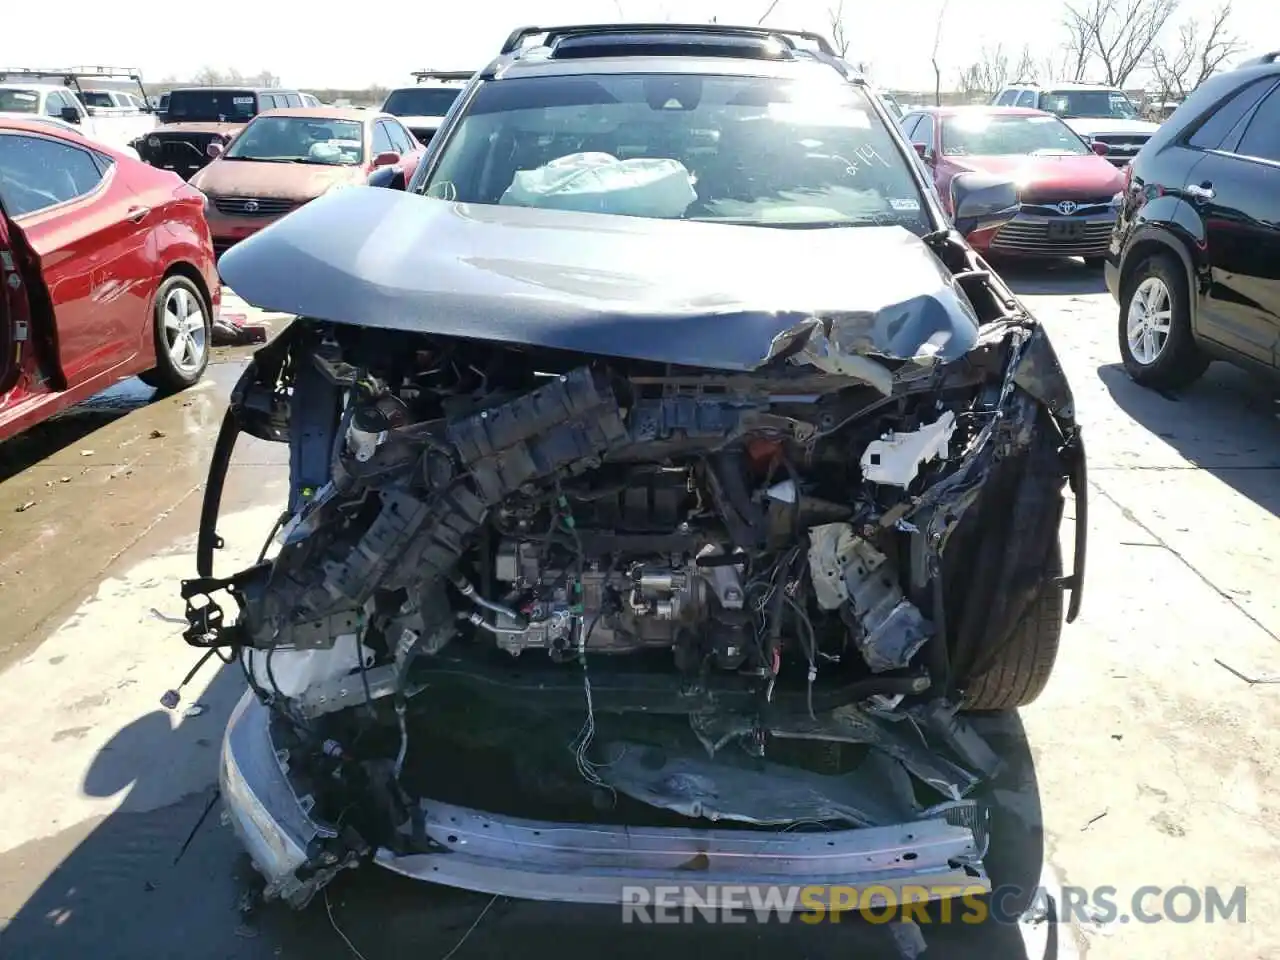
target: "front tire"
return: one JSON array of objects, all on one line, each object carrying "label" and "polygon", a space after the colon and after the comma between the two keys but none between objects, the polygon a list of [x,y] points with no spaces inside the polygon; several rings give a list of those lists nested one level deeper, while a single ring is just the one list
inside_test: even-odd
[{"label": "front tire", "polygon": [[1161,254],[1144,259],[1123,282],[1118,331],[1118,341],[1125,370],[1136,383],[1160,390],[1179,389],[1190,385],[1204,373],[1210,360],[1195,345],[1191,327],[1191,308],[1186,276],[1181,265],[1169,256]]},{"label": "front tire", "polygon": [[977,711],[1001,711],[1029,705],[1040,695],[1047,683],[1055,663],[1063,626],[1063,609],[1064,589],[1060,581],[1062,570],[1061,546],[1055,543],[1040,592],[1031,603],[1007,644],[997,652],[981,674],[970,678],[964,685],[963,709]]},{"label": "front tire", "polygon": [[156,367],[139,375],[143,382],[164,392],[176,392],[190,387],[200,379],[208,364],[211,339],[211,321],[208,305],[203,295],[192,281],[183,276],[176,275],[166,278],[157,292],[153,317],[156,358]]}]

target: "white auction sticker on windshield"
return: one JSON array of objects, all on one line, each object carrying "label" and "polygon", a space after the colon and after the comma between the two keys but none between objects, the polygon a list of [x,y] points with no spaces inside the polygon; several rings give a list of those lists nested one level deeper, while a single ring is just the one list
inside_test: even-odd
[{"label": "white auction sticker on windshield", "polygon": [[13,92],[13,99],[24,102],[34,102],[38,99],[36,94],[24,92]]},{"label": "white auction sticker on windshield", "polygon": [[896,211],[919,211],[920,207],[918,201],[908,198],[891,198],[889,201],[890,207]]},{"label": "white auction sticker on windshield", "polygon": [[251,105],[255,102],[253,97],[233,97],[232,102],[236,105]]}]

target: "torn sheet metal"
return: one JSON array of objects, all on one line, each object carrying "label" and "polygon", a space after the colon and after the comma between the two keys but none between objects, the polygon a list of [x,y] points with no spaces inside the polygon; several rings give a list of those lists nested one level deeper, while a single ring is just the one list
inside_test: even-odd
[{"label": "torn sheet metal", "polygon": [[931,748],[910,718],[894,723],[869,714],[855,706],[845,706],[815,719],[801,718],[770,727],[770,735],[786,739],[812,739],[867,744],[877,748],[901,762],[911,774],[928,784],[944,796],[954,800],[965,798],[981,781],[981,777]]},{"label": "torn sheet metal", "polygon": [[658,747],[618,741],[605,748],[610,761],[597,767],[600,779],[620,793],[650,805],[699,819],[736,821],[760,825],[783,825],[804,822],[844,822],[856,826],[875,826],[902,822],[917,816],[910,778],[899,762],[872,750],[856,770],[842,775],[826,775],[732,753],[723,753],[715,760]]},{"label": "torn sheet metal", "polygon": [[[886,396],[891,395],[893,390],[893,372],[884,365],[852,351],[849,346],[839,342],[838,321],[828,324],[816,318],[799,325],[781,336],[789,342],[805,334],[803,346],[788,357],[791,363],[811,366],[830,374],[856,378],[870,385]],[[859,326],[859,339],[865,339],[865,331]],[[770,352],[771,356],[778,351],[776,342]]]}]

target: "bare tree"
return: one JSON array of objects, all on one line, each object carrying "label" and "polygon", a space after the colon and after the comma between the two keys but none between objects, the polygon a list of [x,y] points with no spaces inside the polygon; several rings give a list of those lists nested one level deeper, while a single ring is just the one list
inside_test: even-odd
[{"label": "bare tree", "polygon": [[1029,81],[1035,79],[1037,71],[1034,57],[1028,45],[1024,44],[1016,61],[1012,61],[1013,67],[1009,74],[1008,81]]},{"label": "bare tree", "polygon": [[850,43],[850,39],[847,34],[844,21],[844,0],[838,0],[837,6],[828,9],[828,18],[831,30],[831,40],[836,53],[842,58],[846,56]]},{"label": "bare tree", "polygon": [[1084,79],[1094,55],[1090,21],[1069,8],[1064,24],[1068,34],[1064,64],[1066,68],[1060,74],[1063,78],[1078,81]]},{"label": "bare tree", "polygon": [[1068,47],[1064,47],[1055,54],[1044,55],[1035,64],[1031,72],[1030,77],[1038,82],[1045,83],[1051,83],[1063,79],[1079,79],[1083,77],[1083,72],[1076,74],[1074,51]]},{"label": "bare tree", "polygon": [[1146,61],[1159,35],[1177,8],[1180,0],[1080,0],[1077,4],[1066,5],[1066,25],[1069,31],[1077,69],[1077,79],[1081,79],[1094,58],[1101,64],[1107,84],[1119,87],[1123,85],[1134,71]]},{"label": "bare tree", "polygon": [[771,0],[771,1],[765,10],[758,19],[757,25],[762,25],[765,21],[775,10],[781,0]]},{"label": "bare tree", "polygon": [[1182,99],[1219,69],[1223,63],[1243,48],[1243,42],[1227,29],[1232,9],[1229,0],[1213,13],[1206,27],[1193,18],[1180,25],[1176,45],[1155,44],[1150,51],[1149,66],[1159,91],[1161,100]]}]

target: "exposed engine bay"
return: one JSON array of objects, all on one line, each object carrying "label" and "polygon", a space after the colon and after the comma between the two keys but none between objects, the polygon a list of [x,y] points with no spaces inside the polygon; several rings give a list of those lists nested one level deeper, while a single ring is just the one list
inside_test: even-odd
[{"label": "exposed engine bay", "polygon": [[[269,705],[298,790],[335,829],[338,862],[378,847],[413,852],[422,841],[423,796],[441,781],[415,772],[435,750],[422,741],[453,731],[475,751],[527,743],[529,728],[566,733],[570,747],[538,769],[537,780],[566,758],[582,787],[668,814],[762,825],[838,821],[864,826],[935,815],[978,823],[967,796],[999,763],[959,711],[1001,706],[969,692],[1046,595],[1072,589],[1070,620],[1078,607],[1084,536],[1076,536],[1075,577],[1063,578],[1057,544],[1065,483],[1082,491],[1083,461],[1061,372],[1042,331],[974,275],[975,305],[986,321],[976,348],[954,363],[857,357],[880,368],[873,384],[854,366],[820,369],[797,341],[749,372],[729,372],[302,319],[258,353],[236,389],[215,456],[201,530],[199,577],[184,584],[190,643],[236,656],[259,699]],[[276,554],[230,577],[213,576],[218,501],[235,438],[241,432],[291,445],[291,501],[275,534]],[[817,770],[843,775],[862,769],[868,790],[842,797],[792,780]],[[864,749],[814,765],[804,745]],[[233,621],[218,602],[225,590],[238,608]],[[776,792],[759,799],[767,766]],[[675,781],[705,785],[693,799]],[[658,766],[635,759],[662,749]]]}]

